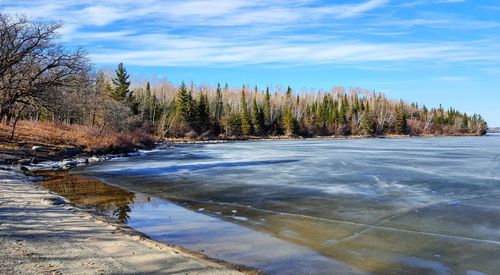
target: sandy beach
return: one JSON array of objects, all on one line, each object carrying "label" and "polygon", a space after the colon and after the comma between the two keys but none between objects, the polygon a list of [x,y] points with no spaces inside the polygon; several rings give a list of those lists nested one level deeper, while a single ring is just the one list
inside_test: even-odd
[{"label": "sandy beach", "polygon": [[[179,247],[174,247],[153,241],[130,229],[94,216],[67,203],[60,197],[30,182],[28,178],[13,170],[2,168],[0,172],[0,274],[156,274],[160,273],[177,274],[240,274],[241,267],[217,261]],[[245,271],[245,273],[257,273],[254,271]]]}]

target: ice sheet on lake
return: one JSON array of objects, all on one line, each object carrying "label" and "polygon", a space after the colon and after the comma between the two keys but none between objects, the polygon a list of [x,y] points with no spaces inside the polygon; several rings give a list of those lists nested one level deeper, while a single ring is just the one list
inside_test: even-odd
[{"label": "ice sheet on lake", "polygon": [[[497,229],[500,225],[500,136],[483,137],[391,139],[241,142],[226,144],[208,144],[184,145],[121,161],[101,163],[81,171],[102,178],[111,183],[136,191],[182,203],[186,208],[209,215],[271,234],[279,238],[317,250],[323,254],[370,272],[383,273],[399,270],[465,273],[469,271],[489,273],[500,268],[500,263],[487,255],[500,255],[500,233]],[[459,252],[458,244],[470,246],[469,251]],[[237,209],[237,216],[230,211]]]}]

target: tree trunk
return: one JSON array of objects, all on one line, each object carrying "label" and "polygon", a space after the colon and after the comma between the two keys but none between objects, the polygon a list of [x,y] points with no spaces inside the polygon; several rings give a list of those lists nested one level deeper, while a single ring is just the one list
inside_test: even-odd
[{"label": "tree trunk", "polygon": [[16,126],[19,119],[26,106],[27,105],[24,105],[15,117],[12,126],[11,134],[9,139],[12,140],[14,137]]}]

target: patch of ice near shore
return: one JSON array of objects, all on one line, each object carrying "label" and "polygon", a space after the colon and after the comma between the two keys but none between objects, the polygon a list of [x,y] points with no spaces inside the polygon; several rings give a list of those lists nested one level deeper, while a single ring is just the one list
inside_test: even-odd
[{"label": "patch of ice near shore", "polygon": [[248,218],[240,216],[232,216],[233,219],[243,221],[248,221]]},{"label": "patch of ice near shore", "polygon": [[[435,201],[435,197],[438,195],[435,191],[434,193],[428,188],[422,185],[406,185],[394,180],[390,181],[383,180],[379,177],[375,175],[372,175],[373,181],[368,181],[363,183],[337,184],[329,186],[324,186],[318,187],[326,193],[334,195],[363,195],[372,197],[385,196],[397,197],[403,200],[410,200],[417,203],[425,203],[431,201]],[[312,186],[318,188],[317,186]]]},{"label": "patch of ice near shore", "polygon": [[450,274],[450,270],[448,267],[441,263],[437,261],[430,260],[417,257],[404,257],[406,258],[402,258],[399,262],[400,262],[414,268],[426,269],[433,272],[433,274],[437,274],[442,275]]}]

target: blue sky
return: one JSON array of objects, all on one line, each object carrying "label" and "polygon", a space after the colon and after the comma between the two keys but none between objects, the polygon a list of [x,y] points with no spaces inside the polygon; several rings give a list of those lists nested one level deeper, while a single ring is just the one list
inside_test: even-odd
[{"label": "blue sky", "polygon": [[69,1],[65,0],[40,1],[36,0],[0,0],[0,9],[9,14],[24,14],[32,18],[42,18],[63,22],[62,40],[70,46],[81,46],[86,49],[96,67],[114,66],[121,61],[134,76],[167,78],[175,83],[183,80],[211,84],[228,82],[231,86],[252,85],[292,86],[296,90],[304,88],[329,89],[335,86],[359,87],[383,92],[391,98],[414,101],[431,106],[451,106],[470,113],[481,113],[492,126],[500,126],[500,2],[495,0],[410,0],[406,1],[382,0],[329,1],[313,0],[280,0],[274,1],[252,0],[186,0],[182,1],[132,0]]}]

